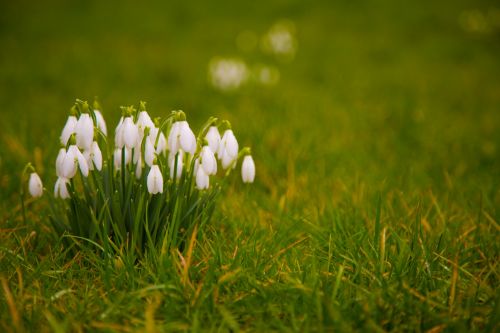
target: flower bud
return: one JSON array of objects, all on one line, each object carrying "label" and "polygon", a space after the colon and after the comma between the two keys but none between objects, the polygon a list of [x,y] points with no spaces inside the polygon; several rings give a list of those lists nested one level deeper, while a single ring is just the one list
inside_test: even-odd
[{"label": "flower bud", "polygon": [[78,147],[86,150],[90,149],[93,140],[94,134],[94,126],[93,122],[88,113],[81,114],[75,127],[76,139],[76,143]]},{"label": "flower bud", "polygon": [[32,197],[37,198],[43,195],[43,187],[42,182],[40,178],[37,173],[33,172],[30,176],[29,183],[29,191]]},{"label": "flower bud", "polygon": [[147,180],[147,185],[149,193],[153,194],[162,193],[163,193],[163,178],[160,170],[158,166],[159,165],[153,165],[148,175]]},{"label": "flower bud", "polygon": [[215,126],[211,126],[208,131],[205,137],[211,150],[215,153],[218,151],[220,142],[221,141],[221,137],[217,127]]},{"label": "flower bud", "polygon": [[217,172],[217,162],[213,152],[209,146],[204,146],[201,151],[200,156],[201,160],[201,164],[204,169],[205,173],[208,175],[215,175]]},{"label": "flower bud", "polygon": [[251,155],[246,155],[244,158],[242,165],[241,173],[243,182],[246,183],[253,183],[255,176],[255,165],[253,159]]},{"label": "flower bud", "polygon": [[96,109],[94,112],[96,119],[96,125],[102,133],[106,136],[107,136],[107,129],[105,121],[103,116],[100,111]]}]

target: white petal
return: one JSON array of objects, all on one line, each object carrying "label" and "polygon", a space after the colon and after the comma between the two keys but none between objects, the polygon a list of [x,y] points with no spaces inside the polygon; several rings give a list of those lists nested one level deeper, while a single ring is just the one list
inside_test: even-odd
[{"label": "white petal", "polygon": [[[174,171],[176,171],[175,175],[178,180],[182,175],[183,167],[183,151],[181,150],[180,149],[176,155],[170,154],[169,153],[169,158],[170,178],[173,179],[174,177]],[[177,166],[176,164],[175,160],[176,162],[177,160]]]},{"label": "white petal", "polygon": [[71,145],[73,146],[70,146],[65,156],[62,166],[62,171],[61,173],[63,177],[69,179],[73,178],[76,174],[77,168],[77,157],[75,152],[75,148],[77,150],[76,145]]},{"label": "white petal", "polygon": [[153,194],[162,193],[163,193],[163,178],[160,170],[158,166],[159,165],[153,165],[148,175],[147,180],[147,185],[149,193]]},{"label": "white petal", "polygon": [[115,146],[120,149],[123,148],[124,144],[125,144],[123,140],[123,127],[124,117],[121,117],[117,126],[115,130]]},{"label": "white petal", "polygon": [[71,135],[75,133],[75,129],[77,122],[77,118],[74,116],[69,116],[61,134],[60,139],[62,146],[66,146],[69,139]]},{"label": "white petal", "polygon": [[205,137],[212,151],[212,152],[216,153],[218,151],[221,138],[220,134],[216,126],[211,126],[208,131]]},{"label": "white petal", "polygon": [[186,152],[191,153],[189,154],[194,154],[196,149],[196,138],[194,134],[190,128],[188,123],[186,122],[188,121],[181,121],[180,134],[180,144],[182,149]]},{"label": "white petal", "polygon": [[210,147],[205,145],[202,149],[201,156],[201,163],[203,167],[206,174],[209,175],[215,175],[217,172],[217,162],[213,153]]},{"label": "white petal", "polygon": [[76,154],[80,170],[82,172],[83,176],[87,177],[89,172],[89,169],[87,161],[81,152],[77,149],[77,153]]},{"label": "white petal", "polygon": [[227,131],[229,132],[228,135],[227,140],[225,144],[225,148],[228,153],[231,157],[236,157],[238,153],[239,148],[238,143],[232,131],[230,130]]},{"label": "white petal", "polygon": [[96,169],[100,171],[102,168],[102,153],[97,143],[97,142],[94,141],[92,145],[91,152],[92,150],[93,156],[93,164],[95,164]]},{"label": "white petal", "polygon": [[137,143],[138,137],[138,130],[132,119],[132,117],[127,117],[124,119],[123,126],[122,134],[123,136],[123,141],[127,147],[127,148],[131,149],[135,147]]},{"label": "white petal", "polygon": [[94,110],[94,112],[96,119],[96,124],[97,126],[106,137],[107,135],[107,129],[106,124],[104,118],[102,114],[99,110]]},{"label": "white petal", "polygon": [[175,155],[178,151],[180,148],[179,135],[180,137],[180,122],[174,122],[171,127],[170,132],[168,138],[168,146],[170,153],[174,154]]},{"label": "white petal", "polygon": [[196,185],[199,190],[208,189],[209,185],[209,177],[205,172],[203,168],[198,168],[196,175]]},{"label": "white petal", "polygon": [[90,149],[92,142],[94,134],[94,129],[93,122],[89,114],[85,113],[81,114],[75,127],[76,139],[77,146],[83,149]]},{"label": "white petal", "polygon": [[61,177],[62,175],[63,165],[64,159],[66,155],[66,150],[65,148],[61,148],[59,151],[56,161],[56,173],[58,177]]},{"label": "white petal", "polygon": [[221,160],[221,163],[224,170],[231,166],[235,158],[229,155],[228,151],[226,150],[225,149]]}]

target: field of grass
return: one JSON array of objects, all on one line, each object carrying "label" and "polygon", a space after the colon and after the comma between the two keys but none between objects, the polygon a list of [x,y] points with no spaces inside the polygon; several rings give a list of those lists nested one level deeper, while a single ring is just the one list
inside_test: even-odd
[{"label": "field of grass", "polygon": [[[469,332],[500,331],[500,4],[486,1],[452,1],[403,3],[399,1],[284,1],[153,2],[139,7],[132,1],[20,1],[0,3],[0,312],[0,332],[157,331],[367,331]],[[212,223],[204,227],[191,250],[172,254],[159,263],[154,261],[104,263],[98,253],[80,244],[68,249],[50,232],[46,200],[27,199],[27,222],[23,223],[19,192],[22,167],[32,161],[50,193],[56,180],[54,162],[59,147],[58,138],[68,112],[76,97],[91,100],[98,95],[110,129],[114,128],[121,106],[147,101],[151,115],[165,115],[173,109],[183,109],[196,129],[211,115],[229,119],[241,145],[251,145],[257,169],[256,183],[246,187],[237,179],[221,194]],[[229,93],[217,91],[207,83],[208,62],[215,56],[237,56],[250,63],[276,66],[281,81],[273,87],[250,85]],[[259,37],[281,18],[294,23],[298,48],[293,61],[281,61],[256,49],[242,51],[235,42],[241,31],[252,31]]]}]

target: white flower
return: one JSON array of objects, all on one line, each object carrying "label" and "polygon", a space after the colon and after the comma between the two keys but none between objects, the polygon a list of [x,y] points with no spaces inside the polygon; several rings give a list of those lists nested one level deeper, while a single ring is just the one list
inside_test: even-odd
[{"label": "white flower", "polygon": [[59,177],[56,182],[55,185],[54,191],[54,195],[56,198],[59,197],[63,199],[66,199],[70,197],[67,187],[68,182],[69,184],[69,180],[63,177]]},{"label": "white flower", "polygon": [[131,161],[132,157],[132,153],[131,150],[125,147],[121,149],[118,148],[114,150],[114,164],[115,170],[119,170],[121,169],[122,159],[122,149],[125,149],[125,165],[128,165]]},{"label": "white flower", "polygon": [[107,129],[105,121],[103,116],[99,110],[94,110],[94,112],[96,119],[96,125],[105,136],[107,136]]},{"label": "white flower", "polygon": [[147,165],[151,167],[153,164],[155,156],[155,152],[153,144],[150,139],[146,139],[145,146],[144,159]]},{"label": "white flower", "polygon": [[163,178],[160,170],[158,166],[159,165],[153,165],[148,175],[147,180],[147,185],[149,193],[153,194],[162,193],[163,193]]},{"label": "white flower", "polygon": [[209,185],[209,175],[204,171],[203,167],[199,167],[196,173],[196,185],[199,190],[208,189]]},{"label": "white flower", "polygon": [[60,139],[62,145],[65,147],[71,135],[75,133],[75,129],[77,122],[77,118],[74,116],[69,116],[61,134]]},{"label": "white flower", "polygon": [[94,141],[91,146],[90,150],[87,152],[88,156],[87,160],[89,167],[90,170],[93,170],[95,164],[96,169],[100,171],[102,168],[102,153],[96,141]]},{"label": "white flower", "polygon": [[31,173],[29,181],[29,191],[32,197],[37,198],[43,195],[43,187],[42,182],[40,178],[37,173]]},{"label": "white flower", "polygon": [[116,148],[121,149],[125,144],[123,139],[122,126],[124,121],[124,117],[121,117],[117,126],[115,130],[115,144]]},{"label": "white flower", "polygon": [[171,130],[169,134],[168,143],[170,153],[177,153],[178,150],[182,148],[187,153],[194,154],[196,150],[196,138],[194,134],[190,128],[187,121],[178,121],[174,123],[173,122]]},{"label": "white flower", "polygon": [[229,129],[225,131],[220,143],[219,148],[217,154],[222,163],[223,169],[226,169],[234,162],[237,157],[239,148],[238,143],[234,135],[232,130]]},{"label": "white flower", "polygon": [[147,127],[151,129],[152,128],[154,127],[154,124],[151,118],[147,112],[148,111],[141,111],[138,116],[137,122],[137,126],[141,140],[144,136],[144,132]]},{"label": "white flower", "polygon": [[201,160],[201,164],[204,170],[207,175],[215,175],[217,172],[217,162],[215,157],[214,154],[209,146],[204,146],[201,151],[200,156]]},{"label": "white flower", "polygon": [[121,127],[121,134],[123,138],[124,139],[122,139],[126,147],[130,149],[134,148],[137,144],[137,143],[139,136],[138,130],[132,119],[130,116],[125,118]]},{"label": "white flower", "polygon": [[65,148],[61,148],[59,151],[56,161],[56,173],[58,177],[62,177],[62,173],[64,160],[66,155],[66,150]]},{"label": "white flower", "polygon": [[246,183],[253,183],[255,176],[255,165],[253,159],[251,155],[248,155],[244,157],[244,159],[242,165],[241,173],[243,182]]},{"label": "white flower", "polygon": [[76,139],[76,143],[78,147],[86,150],[90,149],[93,140],[94,134],[94,125],[92,119],[88,113],[81,114],[75,127]]},{"label": "white flower", "polygon": [[89,171],[87,162],[85,158],[76,145],[71,145],[68,150],[63,161],[61,173],[63,177],[69,179],[73,178],[76,174],[77,166],[79,166],[81,173],[82,171],[83,176],[87,177]]},{"label": "white flower", "polygon": [[181,177],[183,169],[183,160],[184,152],[180,149],[177,154],[174,154],[170,153],[168,159],[169,160],[170,178],[173,179],[174,177],[174,171],[176,171],[175,173],[177,180]]},{"label": "white flower", "polygon": [[218,151],[220,142],[221,141],[221,137],[217,127],[215,126],[211,126],[208,131],[205,137],[207,141],[210,148],[214,153]]}]

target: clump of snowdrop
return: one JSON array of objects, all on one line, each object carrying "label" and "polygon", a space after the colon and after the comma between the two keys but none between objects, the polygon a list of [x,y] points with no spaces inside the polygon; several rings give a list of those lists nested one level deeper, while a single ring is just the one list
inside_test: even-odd
[{"label": "clump of snowdrop", "polygon": [[244,85],[248,79],[250,72],[247,65],[243,60],[236,58],[213,58],[209,64],[209,80],[213,87],[222,91],[233,91],[238,89]]},{"label": "clump of snowdrop", "polygon": [[[55,178],[51,219],[55,231],[60,234],[67,234],[90,240],[106,251],[114,252],[124,248],[140,256],[147,250],[154,250],[163,254],[168,250],[182,245],[194,228],[208,222],[212,216],[215,202],[224,182],[239,161],[243,160],[241,174],[244,183],[254,182],[255,167],[248,148],[239,149],[239,145],[230,123],[211,117],[196,135],[190,126],[183,111],[173,111],[163,118],[152,119],[143,101],[136,110],[135,106],[121,107],[122,113],[111,139],[107,136],[107,128],[100,105],[96,101],[91,108],[87,102],[78,100],[71,110],[60,136],[61,147],[55,160]],[[43,195],[43,185],[33,169],[29,181],[29,191],[34,198]]]},{"label": "clump of snowdrop", "polygon": [[272,26],[262,39],[262,46],[263,50],[269,53],[276,55],[280,59],[287,61],[293,60],[297,49],[297,40],[295,36],[295,27],[292,21],[284,20],[276,23]]}]

